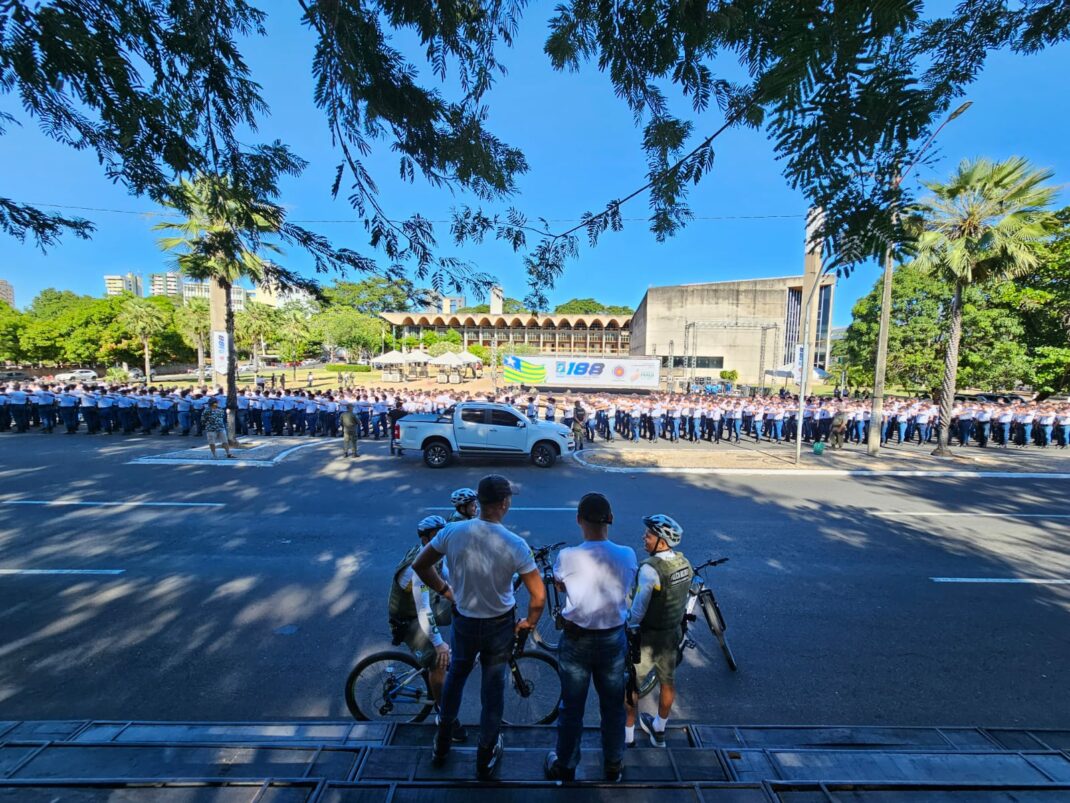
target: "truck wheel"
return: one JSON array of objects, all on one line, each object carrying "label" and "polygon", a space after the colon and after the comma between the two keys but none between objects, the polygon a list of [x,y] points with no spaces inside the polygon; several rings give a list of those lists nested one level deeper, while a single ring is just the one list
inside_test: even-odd
[{"label": "truck wheel", "polygon": [[531,454],[531,460],[534,465],[541,468],[548,468],[553,466],[557,457],[555,449],[549,444],[545,443],[537,443],[533,448]]},{"label": "truck wheel", "polygon": [[425,464],[431,468],[443,468],[448,465],[452,457],[451,451],[448,445],[441,441],[436,441],[427,445],[424,450],[423,455]]}]

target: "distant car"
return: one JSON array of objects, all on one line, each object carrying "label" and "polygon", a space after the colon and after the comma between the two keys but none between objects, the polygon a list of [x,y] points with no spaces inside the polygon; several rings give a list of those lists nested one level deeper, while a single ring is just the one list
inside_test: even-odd
[{"label": "distant car", "polygon": [[95,380],[99,378],[97,373],[90,369],[77,369],[75,370],[58,374],[54,377],[56,381],[67,382],[76,381],[78,382]]},{"label": "distant car", "polygon": [[13,370],[0,372],[0,381],[11,382],[17,382],[28,381],[32,379],[30,375],[22,371],[15,371]]},{"label": "distant car", "polygon": [[[134,380],[144,380],[144,373],[141,369],[135,368],[127,369],[127,373],[130,378]],[[156,378],[158,372],[154,369],[151,369],[150,374],[150,379]]]},{"label": "distant car", "polygon": [[319,365],[323,363],[323,359],[307,359],[300,362],[300,367],[310,367]]},{"label": "distant car", "polygon": [[243,364],[237,366],[237,372],[240,374],[254,373],[256,371],[256,367],[252,364]]}]

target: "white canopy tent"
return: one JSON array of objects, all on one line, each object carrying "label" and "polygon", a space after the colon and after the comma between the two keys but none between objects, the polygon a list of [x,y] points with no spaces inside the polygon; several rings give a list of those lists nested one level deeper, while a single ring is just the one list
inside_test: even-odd
[{"label": "white canopy tent", "polygon": [[446,352],[441,355],[433,358],[429,360],[429,364],[440,367],[453,368],[464,366],[466,362],[460,354],[452,352]]},{"label": "white canopy tent", "polygon": [[371,362],[378,365],[403,365],[409,363],[408,355],[402,353],[394,350],[372,359]]}]

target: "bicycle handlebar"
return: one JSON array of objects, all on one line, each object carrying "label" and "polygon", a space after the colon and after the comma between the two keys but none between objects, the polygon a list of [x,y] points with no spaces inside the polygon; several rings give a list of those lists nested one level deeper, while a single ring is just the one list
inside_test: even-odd
[{"label": "bicycle handlebar", "polygon": [[532,547],[532,554],[537,557],[546,555],[565,546],[566,542],[560,542],[540,547]]},{"label": "bicycle handlebar", "polygon": [[704,569],[721,565],[728,562],[729,558],[725,557],[724,558],[712,559],[698,566],[693,567],[693,571],[697,572]]}]

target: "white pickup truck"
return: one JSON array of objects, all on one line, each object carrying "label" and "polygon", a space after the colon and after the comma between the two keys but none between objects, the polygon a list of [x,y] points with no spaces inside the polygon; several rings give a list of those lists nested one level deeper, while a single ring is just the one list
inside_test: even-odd
[{"label": "white pickup truck", "polygon": [[508,405],[482,402],[466,402],[454,405],[441,414],[408,414],[396,422],[398,447],[404,450],[421,450],[426,465],[432,468],[444,468],[457,456],[513,456],[529,458],[535,466],[550,468],[561,455],[574,451],[573,433],[562,424],[533,420]]}]

